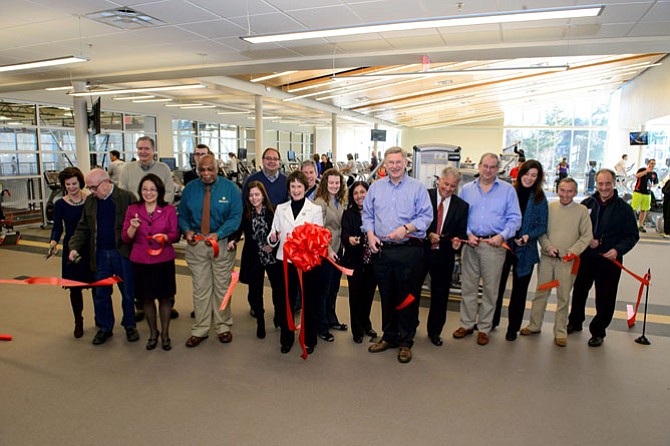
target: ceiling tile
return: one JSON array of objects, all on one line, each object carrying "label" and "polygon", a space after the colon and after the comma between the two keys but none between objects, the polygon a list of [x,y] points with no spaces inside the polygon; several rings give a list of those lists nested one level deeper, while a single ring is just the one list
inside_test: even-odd
[{"label": "ceiling tile", "polygon": [[204,9],[197,7],[185,0],[167,0],[162,2],[142,5],[137,7],[137,10],[170,24],[183,24],[208,20],[213,20],[220,17]]},{"label": "ceiling tile", "polygon": [[181,28],[208,38],[238,37],[245,34],[247,32],[238,25],[227,20],[219,20],[200,22],[188,25],[181,26]]},{"label": "ceiling tile", "polygon": [[276,9],[271,6],[266,2],[262,0],[228,1],[216,0],[188,0],[192,3],[210,11],[224,18],[239,17],[245,17],[248,15],[253,15],[276,12]]},{"label": "ceiling tile", "polygon": [[303,24],[309,29],[337,27],[362,24],[359,18],[354,15],[347,6],[336,6],[313,8],[297,10],[287,12],[291,17]]},{"label": "ceiling tile", "polygon": [[310,0],[307,2],[303,0],[267,0],[267,3],[281,10],[286,11],[305,9],[318,8],[326,6],[333,6],[340,5],[343,3],[339,0]]},{"label": "ceiling tile", "polygon": [[[300,30],[305,29],[299,23],[282,13],[270,13],[268,14],[261,14],[249,17],[247,22],[247,17],[240,17],[230,19],[246,30],[250,25],[251,29],[251,34],[262,34],[284,32]],[[240,35],[247,35],[245,33]]]}]

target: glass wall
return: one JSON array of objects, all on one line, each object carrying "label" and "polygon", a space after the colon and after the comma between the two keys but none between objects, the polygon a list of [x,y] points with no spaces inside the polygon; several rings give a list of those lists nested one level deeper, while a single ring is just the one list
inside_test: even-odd
[{"label": "glass wall", "polygon": [[544,166],[547,177],[547,186],[551,188],[556,177],[558,164],[565,158],[570,166],[570,174],[581,184],[591,168],[590,163],[596,162],[596,169],[602,166],[605,160],[610,100],[608,96],[576,103],[571,102],[532,108],[517,108],[505,112],[504,146],[509,146],[519,142],[528,159],[537,159]]},{"label": "glass wall", "polygon": [[[16,214],[18,220],[25,223],[44,222],[43,211],[51,191],[48,185],[42,180],[46,171],[59,171],[68,166],[77,165],[76,144],[73,109],[69,107],[35,104],[12,103],[0,100],[0,182],[3,188],[9,189],[12,195],[4,198],[3,207]],[[103,111],[101,115],[101,134],[92,136],[90,143],[91,161],[93,165],[105,166],[109,163],[108,151],[116,149],[128,160],[135,154],[135,141],[139,136],[146,135],[156,138],[156,117]]]}]

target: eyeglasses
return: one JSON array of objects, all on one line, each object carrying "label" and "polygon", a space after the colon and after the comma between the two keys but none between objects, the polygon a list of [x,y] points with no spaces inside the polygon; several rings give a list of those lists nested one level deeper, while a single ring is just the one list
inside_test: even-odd
[{"label": "eyeglasses", "polygon": [[277,157],[267,157],[267,156],[263,158],[264,160],[273,161],[278,161],[281,159]]},{"label": "eyeglasses", "polygon": [[102,179],[98,184],[93,186],[88,186],[87,184],[86,188],[92,192],[96,192],[101,184],[107,181],[110,181],[107,179]]}]

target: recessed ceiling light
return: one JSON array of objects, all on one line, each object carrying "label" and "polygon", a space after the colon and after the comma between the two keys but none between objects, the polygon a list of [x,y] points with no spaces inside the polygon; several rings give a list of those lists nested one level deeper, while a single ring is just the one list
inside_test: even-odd
[{"label": "recessed ceiling light", "polygon": [[127,7],[112,9],[87,14],[86,18],[118,28],[126,30],[135,29],[164,25],[164,22],[149,15]]}]

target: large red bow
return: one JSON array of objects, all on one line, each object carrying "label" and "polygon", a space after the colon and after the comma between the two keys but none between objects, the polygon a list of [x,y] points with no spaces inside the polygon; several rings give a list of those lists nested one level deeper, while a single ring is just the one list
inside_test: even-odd
[{"label": "large red bow", "polygon": [[321,258],[328,256],[328,247],[332,237],[330,232],[321,226],[310,223],[305,223],[296,227],[291,234],[288,234],[284,244],[284,257],[291,261],[298,270],[308,271],[321,264]]}]

